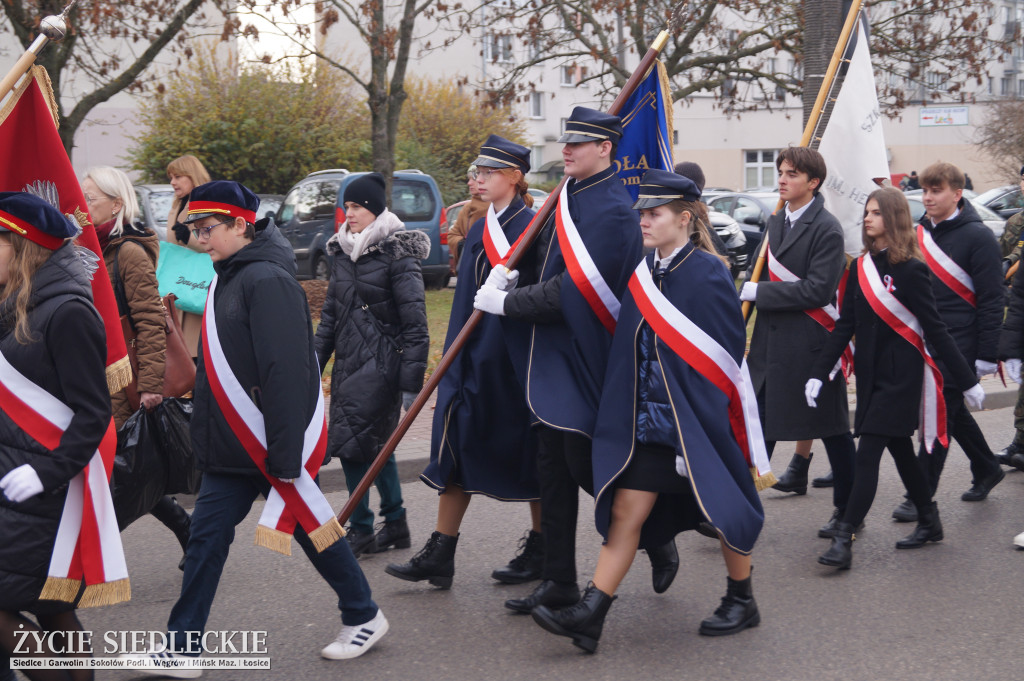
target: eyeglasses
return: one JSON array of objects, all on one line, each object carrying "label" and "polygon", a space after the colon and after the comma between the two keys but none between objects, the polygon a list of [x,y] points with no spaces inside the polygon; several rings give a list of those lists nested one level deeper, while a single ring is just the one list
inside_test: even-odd
[{"label": "eyeglasses", "polygon": [[93,196],[89,194],[84,194],[83,197],[87,205],[91,205],[105,198],[108,199],[113,199],[107,195]]},{"label": "eyeglasses", "polygon": [[499,169],[488,169],[484,170],[477,170],[477,179],[480,180],[487,181],[493,175],[499,172]]},{"label": "eyeglasses", "polygon": [[191,230],[196,239],[208,239],[210,236],[213,229],[218,226],[228,224],[234,222],[234,219],[213,224],[206,227],[195,228]]}]

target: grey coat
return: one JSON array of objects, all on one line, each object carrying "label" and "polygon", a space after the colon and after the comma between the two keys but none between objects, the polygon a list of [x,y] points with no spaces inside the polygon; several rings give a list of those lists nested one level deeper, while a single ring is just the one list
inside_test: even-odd
[{"label": "grey coat", "polygon": [[845,378],[840,374],[822,387],[816,409],[808,408],[804,396],[804,385],[811,376],[810,368],[820,353],[829,334],[827,330],[803,311],[835,302],[836,291],[846,265],[843,231],[837,219],[824,208],[824,199],[819,194],[792,228],[790,233],[783,241],[784,211],[770,217],[766,231],[771,249],[777,260],[801,280],[797,282],[769,282],[767,264],[756,291],[757,314],[747,360],[763,419],[763,427],[766,441],[792,441],[825,437],[850,431]]}]

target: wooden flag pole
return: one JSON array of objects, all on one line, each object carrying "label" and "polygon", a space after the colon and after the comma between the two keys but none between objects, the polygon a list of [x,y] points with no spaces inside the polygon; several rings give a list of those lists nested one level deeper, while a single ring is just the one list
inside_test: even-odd
[{"label": "wooden flag pole", "polygon": [[[389,438],[356,488],[349,497],[338,516],[339,522],[344,525],[385,465],[456,357],[466,343],[485,313],[479,310],[474,310],[395,430]],[[515,268],[540,233],[557,203],[557,198],[568,178],[564,178],[550,194],[550,199],[541,206],[508,259],[506,266],[510,270]],[[608,110],[609,114],[617,114],[641,82],[667,42],[669,35],[667,31],[662,31],[656,38]]]},{"label": "wooden flag pole", "polygon": [[62,14],[45,17],[40,24],[40,32],[28,48],[19,58],[15,64],[0,82],[0,103],[4,100],[33,65],[37,56],[49,41],[61,41],[65,37],[67,29],[66,15],[78,0],[73,0],[64,10]]},{"label": "wooden flag pole", "polygon": [[[824,111],[825,103],[857,20],[862,0],[854,0],[847,16],[832,57],[806,125],[799,146],[804,147],[809,146],[821,115]],[[765,264],[768,241],[763,237],[756,262],[749,281],[755,283],[759,281]],[[743,320],[748,320],[752,307],[752,301],[745,301],[742,305]],[[786,204],[780,197],[775,210],[775,214]]]}]

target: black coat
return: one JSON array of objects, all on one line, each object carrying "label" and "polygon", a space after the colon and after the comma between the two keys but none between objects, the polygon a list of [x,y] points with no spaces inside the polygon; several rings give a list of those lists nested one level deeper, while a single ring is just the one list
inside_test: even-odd
[{"label": "black coat", "polygon": [[[970,202],[961,199],[957,216],[933,227],[927,217],[923,218],[921,224],[928,229],[937,245],[971,277],[975,292],[977,307],[973,307],[945,284],[933,272],[932,279],[935,300],[938,311],[964,357],[972,366],[977,358],[995,363],[998,358],[998,347],[1005,299],[1002,283],[1001,250],[993,234],[985,225]],[[945,377],[952,378],[943,366]]]},{"label": "black coat", "polygon": [[0,610],[25,609],[36,600],[44,584],[66,496],[67,483],[84,468],[94,454],[109,425],[111,414],[105,374],[106,346],[103,324],[92,303],[89,277],[70,244],[58,249],[35,273],[29,309],[30,328],[38,340],[22,346],[14,337],[13,296],[0,305],[0,352],[17,371],[68,406],[75,413],[57,448],[50,451],[27,436],[0,408],[0,477],[26,463],[33,467],[43,484],[44,492],[17,505],[0,493]]},{"label": "black coat", "polygon": [[[304,292],[294,277],[295,265],[292,247],[269,218],[258,222],[255,239],[229,258],[213,264],[218,277],[214,303],[218,333],[227,361],[241,385],[264,415],[267,439],[266,471],[272,476],[285,479],[299,478],[304,432],[314,413],[321,380],[314,351],[311,320]],[[209,472],[249,475],[262,475],[227,423],[211,392],[204,359],[201,353],[196,376],[194,414],[191,424],[191,438],[200,469]]]},{"label": "black coat", "polygon": [[[899,335],[875,313],[861,288],[855,262],[851,267],[839,322],[814,364],[810,375],[828,383],[828,374],[852,337],[856,335],[855,366],[857,398],[854,430],[856,435],[864,433],[895,437],[910,436],[918,429],[924,367],[924,361],[917,349]],[[963,358],[937,311],[931,287],[928,268],[921,260],[913,259],[892,265],[884,252],[872,257],[881,278],[892,276],[893,294],[919,321],[931,354],[951,369],[955,383],[945,386],[966,390],[978,383],[973,369]]]},{"label": "black coat", "polygon": [[398,424],[402,392],[418,392],[422,388],[429,343],[420,260],[428,255],[430,246],[426,235],[416,230],[401,230],[368,247],[355,263],[343,252],[335,252],[331,278],[316,334],[316,353],[322,368],[334,353],[331,387],[328,455],[352,461],[368,462],[373,459]]},{"label": "black coat", "polygon": [[1008,307],[1000,338],[999,353],[1000,359],[1020,358],[1024,357],[1024,267],[1019,267],[1013,278]]},{"label": "black coat", "polygon": [[804,385],[807,379],[807,367],[820,353],[828,336],[828,330],[804,312],[808,309],[820,308],[834,301],[837,288],[846,265],[843,230],[835,217],[824,208],[824,199],[819,194],[783,239],[784,211],[772,216],[765,232],[776,259],[801,280],[797,282],[770,282],[766,271],[757,285],[756,300],[757,311],[747,360],[755,392],[764,415],[763,424],[765,439],[771,441],[792,441],[825,437],[850,431],[845,379],[840,378],[823,386],[816,409],[808,408],[804,398]]}]

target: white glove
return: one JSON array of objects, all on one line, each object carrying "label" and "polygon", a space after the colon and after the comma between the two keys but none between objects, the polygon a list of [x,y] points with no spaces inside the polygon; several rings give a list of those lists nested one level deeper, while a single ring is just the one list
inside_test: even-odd
[{"label": "white glove", "polygon": [[998,369],[998,364],[980,359],[976,359],[975,366],[977,378],[980,379],[986,375],[991,375],[996,373]]},{"label": "white glove", "polygon": [[1010,378],[1018,384],[1022,384],[1021,373],[1022,360],[1015,358],[1004,360],[1004,366]]},{"label": "white glove", "polygon": [[278,478],[280,482],[286,483],[289,484],[294,484],[296,480],[297,479],[288,479]]},{"label": "white glove", "polygon": [[404,411],[408,412],[418,394],[418,393],[407,391],[402,391],[402,407]]},{"label": "white glove", "polygon": [[506,292],[516,287],[519,275],[518,270],[509,270],[503,265],[498,265],[492,269],[484,285],[493,287]]},{"label": "white glove", "polygon": [[43,485],[33,467],[28,464],[24,464],[7,473],[0,481],[0,487],[7,498],[16,503],[22,502],[44,491]]},{"label": "white glove", "polygon": [[963,393],[965,400],[969,406],[979,410],[982,409],[985,396],[984,388],[979,383]]},{"label": "white glove", "polygon": [[816,408],[816,399],[818,396],[822,387],[823,383],[820,379],[812,378],[805,383],[805,398],[808,406],[812,408]]},{"label": "white glove", "polygon": [[751,282],[747,282],[743,284],[740,293],[740,300],[743,301],[756,302],[756,293],[757,283]]},{"label": "white glove", "polygon": [[507,292],[500,290],[494,286],[484,285],[477,292],[474,301],[474,308],[482,311],[501,316],[505,316],[504,306],[504,302]]}]

